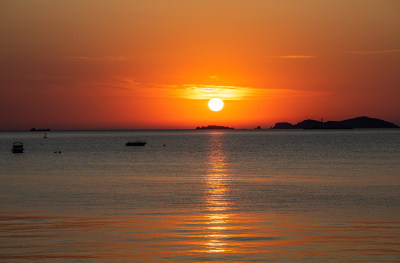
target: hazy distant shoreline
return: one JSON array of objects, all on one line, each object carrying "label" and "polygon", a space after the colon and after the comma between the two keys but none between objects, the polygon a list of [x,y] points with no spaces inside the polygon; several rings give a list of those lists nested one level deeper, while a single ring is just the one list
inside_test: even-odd
[{"label": "hazy distant shoreline", "polygon": [[309,119],[302,121],[294,125],[290,123],[286,122],[279,122],[274,125],[271,129],[348,129],[383,128],[399,128],[399,126],[393,123],[383,120],[375,118],[365,117],[367,116],[355,117],[357,118],[348,119],[340,121],[329,121],[325,122],[322,120],[320,121]]},{"label": "hazy distant shoreline", "polygon": [[182,131],[205,130],[222,130],[226,131],[254,130],[267,130],[274,129],[272,130],[289,129],[375,129],[400,128],[397,124],[380,119],[363,116],[357,117],[340,121],[320,121],[309,119],[304,120],[296,124],[292,124],[288,122],[278,122],[273,126],[266,128],[261,128],[259,125],[255,128],[239,128],[224,126],[214,125],[202,126],[198,126],[194,128],[174,128],[166,129],[168,128],[156,129],[158,128],[150,129],[100,129],[50,129],[22,130],[18,129],[0,130],[0,132],[33,132],[37,133],[42,132],[88,132],[121,131]]}]

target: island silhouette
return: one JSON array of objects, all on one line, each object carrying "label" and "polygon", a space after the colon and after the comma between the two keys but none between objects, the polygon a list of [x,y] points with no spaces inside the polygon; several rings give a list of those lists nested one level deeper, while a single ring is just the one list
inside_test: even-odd
[{"label": "island silhouette", "polygon": [[279,122],[274,125],[271,129],[348,129],[371,128],[399,128],[399,126],[393,123],[376,118],[372,118],[365,116],[358,117],[339,121],[326,121],[326,122],[309,119],[307,119],[296,124],[292,124],[288,122]]},{"label": "island silhouette", "polygon": [[196,130],[203,129],[235,129],[231,127],[220,126],[216,125],[210,125],[206,126],[196,127]]},{"label": "island silhouette", "polygon": [[50,129],[49,128],[43,129],[37,129],[34,127],[29,131],[50,131]]}]

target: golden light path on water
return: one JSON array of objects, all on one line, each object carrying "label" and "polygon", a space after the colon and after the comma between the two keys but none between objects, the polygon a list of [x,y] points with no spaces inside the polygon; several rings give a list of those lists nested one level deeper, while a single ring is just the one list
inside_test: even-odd
[{"label": "golden light path on water", "polygon": [[223,150],[223,143],[224,137],[223,133],[210,133],[208,159],[208,164],[207,175],[205,176],[206,184],[206,198],[205,202],[209,212],[206,216],[207,228],[209,234],[207,235],[208,241],[205,245],[207,252],[211,253],[234,252],[232,251],[228,251],[227,244],[224,240],[228,237],[226,233],[228,222],[231,220],[229,211],[230,207],[230,203],[227,196],[228,190],[225,183],[230,180],[229,175],[226,171],[225,165],[226,167],[225,156]]}]

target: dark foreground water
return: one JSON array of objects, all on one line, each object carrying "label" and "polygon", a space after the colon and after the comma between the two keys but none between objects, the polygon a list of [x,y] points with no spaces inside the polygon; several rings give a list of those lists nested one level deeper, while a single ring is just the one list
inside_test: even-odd
[{"label": "dark foreground water", "polygon": [[[400,262],[400,130],[384,130],[310,131],[227,131],[218,132],[192,131],[79,132],[48,132],[46,140],[41,132],[0,132],[0,262]],[[26,151],[22,154],[12,154],[11,149],[13,141],[23,141]],[[124,143],[134,139],[144,139],[149,143],[144,147],[125,147]]]}]

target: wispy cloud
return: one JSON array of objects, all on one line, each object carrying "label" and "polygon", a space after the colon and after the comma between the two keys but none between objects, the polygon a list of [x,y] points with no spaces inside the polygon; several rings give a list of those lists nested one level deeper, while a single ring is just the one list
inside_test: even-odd
[{"label": "wispy cloud", "polygon": [[279,58],[286,59],[307,59],[314,58],[317,56],[307,55],[288,55],[284,56],[279,56]]},{"label": "wispy cloud", "polygon": [[128,57],[124,56],[108,56],[98,57],[80,56],[73,56],[69,58],[76,60],[89,61],[124,61],[129,60]]},{"label": "wispy cloud", "polygon": [[115,78],[104,80],[99,80],[82,83],[79,86],[94,92],[100,92],[111,89],[117,91],[124,92],[128,96],[150,97],[154,98],[156,97],[171,98],[188,99],[203,100],[218,97],[225,100],[239,100],[248,97],[255,97],[256,95],[257,89],[248,87],[230,86],[214,85],[200,84],[166,84],[146,82],[141,82],[131,78],[125,77],[115,77]]},{"label": "wispy cloud", "polygon": [[245,97],[254,96],[255,88],[236,86],[213,85],[199,84],[182,84],[180,85],[168,85],[168,87],[174,90],[176,95],[183,98],[190,99],[210,99],[216,97],[227,100],[239,100]]},{"label": "wispy cloud", "polygon": [[317,97],[331,95],[331,91],[300,90],[288,89],[260,88],[237,86],[206,85],[202,84],[184,84],[180,85],[168,85],[170,92],[169,94],[179,98],[190,99],[210,99],[216,97],[226,100],[238,100],[247,99],[254,100],[277,99],[304,98],[302,97]]},{"label": "wispy cloud", "polygon": [[139,88],[146,84],[142,83],[130,78],[118,77],[114,77],[114,78],[106,80],[100,80],[92,81],[87,83],[88,85],[86,86],[96,89],[117,89],[121,90],[130,91],[134,88]]},{"label": "wispy cloud", "polygon": [[348,54],[366,55],[384,54],[393,53],[400,53],[400,49],[393,49],[389,50],[382,50],[364,51],[354,51],[344,52]]},{"label": "wispy cloud", "polygon": [[208,77],[210,78],[208,79],[212,79],[215,80],[219,79],[219,75],[212,75]]},{"label": "wispy cloud", "polygon": [[302,90],[292,89],[270,88],[255,87],[228,85],[190,84],[172,84],[154,83],[138,80],[132,77],[116,76],[115,77],[77,83],[71,83],[68,87],[75,87],[85,94],[95,94],[98,96],[109,96],[111,90],[113,94],[118,94],[121,96],[130,96],[148,98],[170,98],[196,100],[207,100],[216,97],[226,100],[263,100],[267,101],[276,100],[286,100],[326,96],[332,94],[332,91],[322,90]]}]

